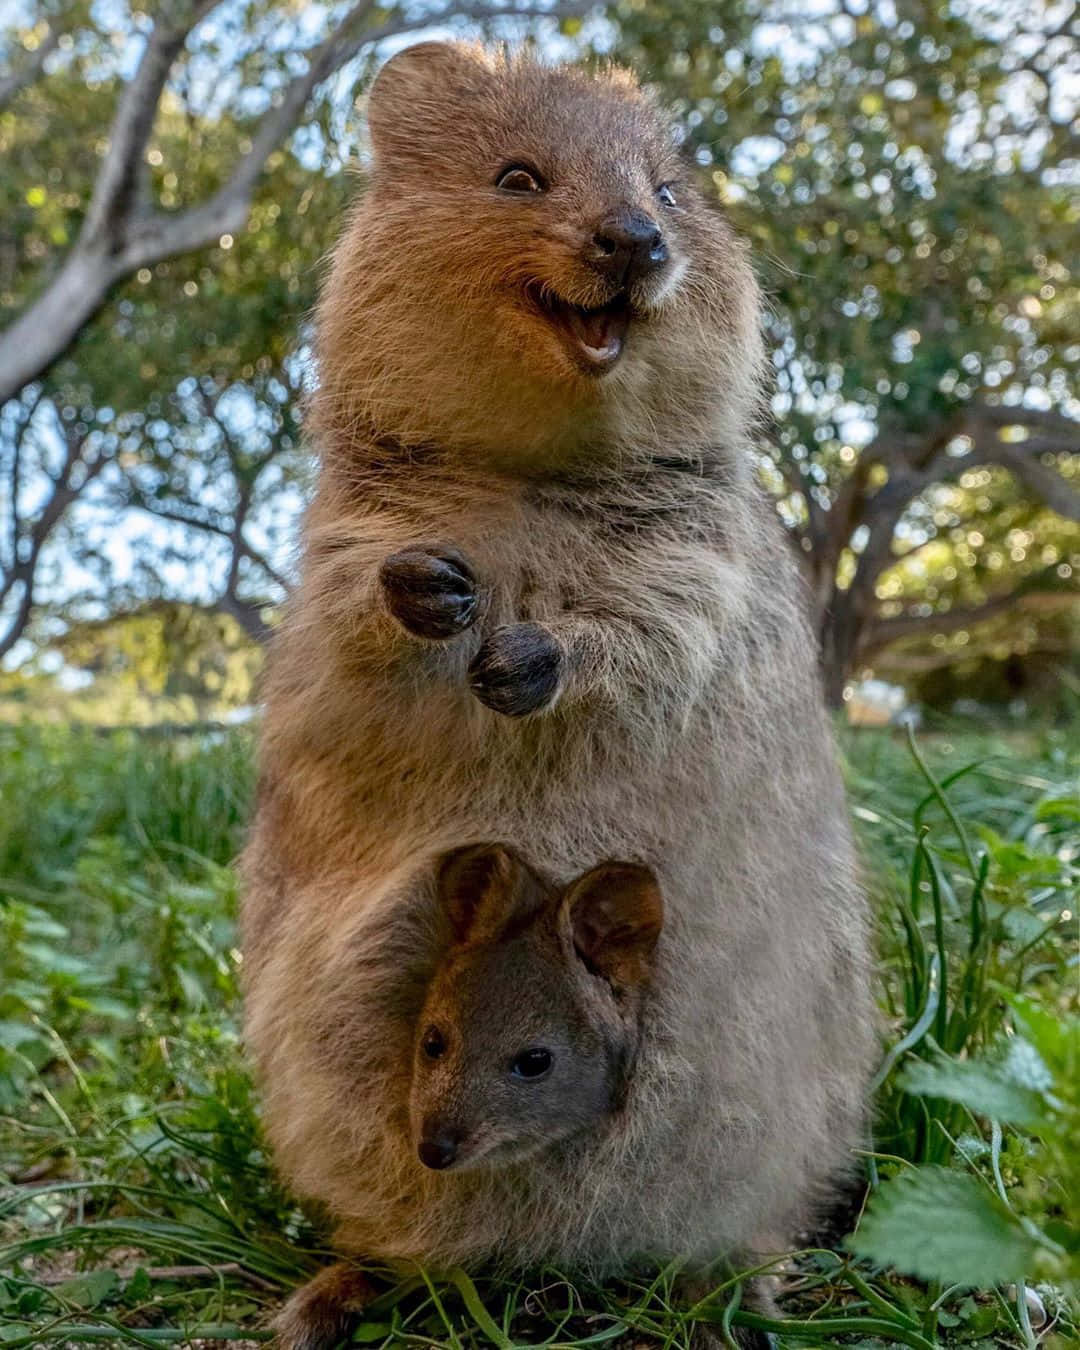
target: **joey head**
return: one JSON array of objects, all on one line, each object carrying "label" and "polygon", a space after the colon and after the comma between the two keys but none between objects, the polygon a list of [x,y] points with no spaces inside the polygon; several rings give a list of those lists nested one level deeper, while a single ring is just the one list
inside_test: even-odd
[{"label": "joey head", "polygon": [[641,1034],[641,1015],[663,915],[659,886],[649,869],[629,863],[606,863],[590,870],[561,891],[545,884],[508,847],[483,844],[451,853],[440,867],[438,891],[453,933],[451,944],[430,985],[418,1023],[410,1101],[411,1132],[420,1163],[434,1170],[505,1166],[519,1162],[578,1133],[601,1127],[619,1108],[626,1094]]}]

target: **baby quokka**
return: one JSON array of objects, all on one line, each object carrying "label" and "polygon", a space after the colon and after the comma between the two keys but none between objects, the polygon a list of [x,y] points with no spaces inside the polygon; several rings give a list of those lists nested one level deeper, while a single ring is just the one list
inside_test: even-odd
[{"label": "baby quokka", "polygon": [[[409,1129],[419,1163],[437,1173],[478,1171],[505,1178],[519,1164],[561,1170],[556,1151],[566,1141],[619,1129],[642,1039],[663,908],[659,884],[648,867],[623,861],[598,865],[561,890],[543,881],[510,847],[490,843],[449,852],[437,870],[436,895],[446,923],[447,946],[431,977],[417,1022],[409,1097]],[[375,1292],[359,1268],[343,1262],[327,1268],[294,1295],[277,1320],[280,1345],[315,1349],[335,1345]]]},{"label": "baby quokka", "polygon": [[663,914],[659,884],[647,867],[611,862],[592,869],[561,891],[546,885],[507,847],[481,845],[450,854],[440,869],[438,890],[452,928],[452,945],[431,983],[419,1021],[410,1098],[410,1125],[420,1162],[434,1170],[492,1167],[523,1160],[585,1130],[607,1128],[625,1100],[641,1037],[643,1010]]}]

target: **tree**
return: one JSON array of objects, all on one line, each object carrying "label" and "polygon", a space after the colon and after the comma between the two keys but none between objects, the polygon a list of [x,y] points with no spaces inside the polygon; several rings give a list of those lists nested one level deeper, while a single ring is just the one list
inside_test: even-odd
[{"label": "tree", "polygon": [[[314,298],[319,264],[335,234],[349,191],[345,167],[355,154],[352,85],[368,78],[379,42],[437,24],[506,17],[499,4],[434,4],[409,11],[338,3],[307,25],[272,0],[225,3],[178,1],[159,6],[153,21],[133,12],[121,42],[97,27],[91,6],[55,3],[35,25],[7,33],[7,72],[0,86],[0,310],[16,316],[0,337],[0,402],[0,659],[26,637],[55,637],[58,623],[100,621],[106,609],[135,610],[150,599],[184,601],[232,615],[253,639],[266,636],[266,617],[285,592],[283,533],[294,523],[307,466],[296,433],[302,362],[289,356]],[[515,27],[574,9],[569,3],[516,9]],[[115,542],[130,535],[134,560],[118,569]],[[132,71],[124,63],[133,47],[140,53]]]},{"label": "tree", "polygon": [[21,400],[10,401],[0,412],[0,478],[4,482],[5,516],[0,541],[0,613],[8,620],[0,631],[0,659],[8,654],[26,631],[38,601],[43,569],[48,565],[47,545],[62,541],[67,514],[80,492],[88,488],[115,456],[119,438],[83,424],[72,425],[58,414],[56,406],[35,388]]},{"label": "tree", "polygon": [[[947,640],[933,655],[1000,645],[1015,605],[1036,624],[1073,594],[1080,561],[1080,417],[1075,260],[1078,49],[1073,5],[1002,0],[842,0],[794,13],[787,0],[654,0],[645,7],[626,2],[582,33],[627,59],[676,101],[680,130],[704,180],[751,238],[765,285],[776,388],[760,466],[806,571],[832,701],[859,670],[888,662],[891,645]],[[119,121],[158,34],[189,24],[136,149],[135,185],[114,200],[118,239],[184,239],[233,183],[247,182],[243,224],[117,278],[69,348],[0,412],[0,495],[16,474],[7,518],[14,547],[0,544],[0,651],[39,619],[90,618],[155,597],[227,610],[259,637],[288,579],[285,523],[295,517],[309,465],[297,446],[292,397],[300,384],[289,354],[350,191],[343,168],[359,141],[351,94],[371,73],[378,36],[391,23],[419,24],[473,9],[384,10],[335,7],[306,30],[271,0],[224,1],[131,20],[142,50],[135,71],[125,70],[88,11],[60,7],[21,36],[4,89],[18,84],[0,126],[0,305],[28,316],[76,256],[94,255],[86,234],[112,155],[98,129]],[[105,536],[139,530],[140,562],[120,579]],[[248,181],[251,156],[305,87],[308,96]],[[318,62],[341,40],[352,55],[321,83]],[[225,414],[252,413],[251,438]],[[31,553],[36,580],[29,604],[24,591]],[[86,586],[64,585],[74,559]]]},{"label": "tree", "polygon": [[269,632],[266,615],[287,593],[290,579],[277,559],[285,554],[303,495],[295,488],[304,479],[308,460],[302,449],[298,423],[299,390],[302,379],[301,358],[292,358],[275,370],[267,362],[250,380],[233,382],[224,391],[207,378],[184,380],[168,399],[168,416],[143,425],[115,484],[113,502],[117,511],[137,509],[156,519],[179,524],[205,548],[205,535],[218,544],[217,580],[204,607],[230,615],[253,641],[264,642]]},{"label": "tree", "polygon": [[[846,679],[898,637],[969,627],[1034,589],[1073,589],[1080,562],[1080,400],[1077,388],[1077,104],[1074,78],[1080,66],[1075,5],[991,0],[944,3],[838,1],[833,11],[804,16],[782,1],[754,0],[704,12],[691,3],[624,11],[621,50],[679,97],[683,132],[698,162],[756,244],[770,304],[769,329],[777,386],[766,475],[805,567],[816,612],[830,698],[839,701]],[[1054,567],[1039,564],[1039,539],[1004,550],[1007,567],[995,566],[994,525],[1017,486],[1028,500],[1044,502],[1068,522]],[[951,536],[965,541],[961,565],[942,569],[932,601],[900,565]],[[938,485],[961,483],[987,466],[1001,466],[968,501],[969,520],[934,500]]]},{"label": "tree", "polygon": [[[507,11],[482,0],[454,0],[411,8],[383,8],[371,0],[329,6],[322,29],[304,45],[273,46],[285,25],[272,3],[224,3],[220,0],[160,0],[154,18],[146,25],[133,15],[131,38],[141,39],[141,52],[131,78],[121,77],[122,60],[82,6],[52,12],[20,45],[33,49],[0,82],[0,107],[44,73],[52,50],[72,51],[74,63],[100,84],[99,60],[111,71],[115,105],[109,133],[74,242],[65,250],[50,250],[32,285],[33,295],[0,335],[0,404],[43,375],[101,308],[114,284],[166,259],[202,249],[245,228],[255,189],[269,161],[299,124],[312,97],[338,73],[372,55],[380,42],[460,20],[484,21],[506,16]],[[165,162],[152,143],[158,118],[178,102],[193,123],[212,116],[219,132],[228,127],[237,149],[214,191],[178,207],[162,200],[150,169]],[[516,5],[510,13],[516,18],[559,16],[580,11],[579,0],[555,0],[545,6]]]},{"label": "tree", "polygon": [[153,599],[132,610],[94,620],[74,621],[61,633],[36,646],[32,655],[13,672],[0,671],[0,714],[31,708],[35,718],[68,724],[73,720],[100,726],[131,723],[200,724],[223,720],[249,705],[260,662],[260,651],[229,616],[178,602]]},{"label": "tree", "polygon": [[[269,634],[267,617],[288,592],[290,544],[310,467],[297,427],[303,358],[295,355],[276,367],[263,357],[249,377],[220,385],[208,376],[184,378],[171,392],[140,410],[121,413],[90,407],[75,416],[38,392],[6,406],[10,427],[0,426],[0,476],[10,508],[0,539],[0,613],[8,616],[0,635],[0,658],[10,651],[38,617],[41,639],[57,628],[56,619],[99,624],[109,611],[137,611],[150,600],[175,602],[231,616],[252,641],[262,642]],[[171,527],[151,532],[149,554],[123,582],[107,549],[108,522],[131,521],[134,514]],[[64,567],[100,584],[57,586],[56,567]],[[41,605],[41,590],[64,591],[62,604]],[[169,564],[183,579],[179,588],[168,583]],[[5,605],[18,589],[19,603]]]}]

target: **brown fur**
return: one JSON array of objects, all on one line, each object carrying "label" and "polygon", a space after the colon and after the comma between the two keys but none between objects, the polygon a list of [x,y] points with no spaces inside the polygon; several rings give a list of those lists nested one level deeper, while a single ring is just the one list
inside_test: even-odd
[{"label": "brown fur", "polygon": [[338,1262],[326,1267],[292,1295],[274,1321],[278,1344],[292,1350],[326,1350],[348,1340],[353,1326],[377,1292],[363,1272],[345,1262]]},{"label": "brown fur", "polygon": [[[657,111],[627,75],[556,70],[467,48],[424,45],[390,61],[370,96],[374,175],[341,240],[319,313],[320,381],[311,418],[323,472],[307,522],[303,577],[269,659],[258,812],[244,864],[248,1037],[262,1076],[268,1134],[285,1177],[332,1212],[344,1251],[440,1264],[550,1261],[602,1273],[675,1256],[701,1266],[722,1254],[789,1239],[845,1167],[862,1130],[864,1081],[872,1048],[865,913],[795,568],[774,516],[753,485],[749,445],[762,361],[757,292],[742,243],[696,192]],[[481,839],[501,839],[559,885],[605,858],[639,858],[656,872],[665,898],[665,925],[655,957],[654,1007],[624,1109],[611,1126],[553,1144],[542,1162],[434,1174],[416,1160],[408,1105],[416,1025],[443,940],[434,861],[447,850]],[[596,223],[614,203],[661,216],[672,259],[661,283],[639,287],[623,357],[603,376],[584,374],[533,299],[538,289],[592,307],[610,296],[581,258]],[[551,190],[537,201],[505,201],[492,185],[503,164],[526,159],[543,171]],[[674,181],[678,207],[659,208],[653,189]]]}]

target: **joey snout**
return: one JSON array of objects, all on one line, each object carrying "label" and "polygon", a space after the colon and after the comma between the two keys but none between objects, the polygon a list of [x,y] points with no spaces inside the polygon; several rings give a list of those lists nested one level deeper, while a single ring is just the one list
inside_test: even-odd
[{"label": "joey snout", "polygon": [[445,545],[416,545],[392,554],[384,560],[379,570],[379,580],[388,610],[408,633],[429,640],[445,640],[463,632],[472,625],[477,615],[479,596],[477,581],[472,567],[461,553]]},{"label": "joey snout", "polygon": [[463,1131],[438,1119],[426,1119],[423,1124],[417,1146],[417,1154],[424,1166],[433,1170],[444,1170],[450,1167],[457,1161],[465,1139]]}]

